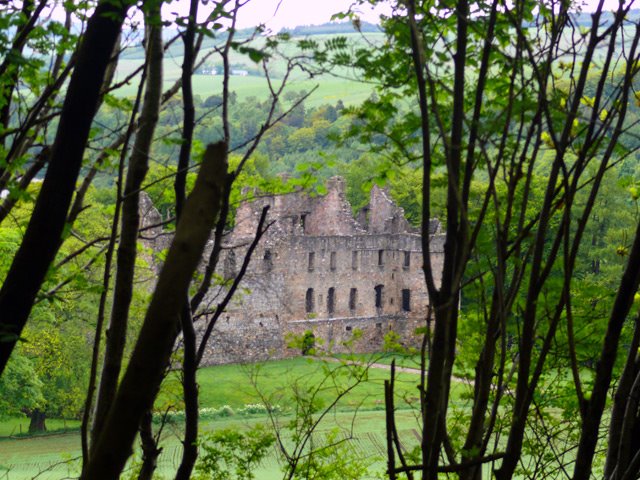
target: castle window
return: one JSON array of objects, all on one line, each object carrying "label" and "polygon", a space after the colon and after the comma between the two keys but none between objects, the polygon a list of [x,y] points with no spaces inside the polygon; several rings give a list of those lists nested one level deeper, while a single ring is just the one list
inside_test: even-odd
[{"label": "castle window", "polygon": [[306,233],[306,219],[307,215],[306,214],[302,214],[300,217],[300,225],[303,234]]},{"label": "castle window", "polygon": [[375,306],[379,311],[380,314],[383,306],[383,293],[384,285],[379,285],[375,286]]},{"label": "castle window", "polygon": [[230,250],[224,261],[224,276],[225,280],[233,279],[236,274],[236,256],[234,251]]},{"label": "castle window", "polygon": [[313,288],[309,288],[306,293],[305,304],[305,309],[307,313],[311,313],[315,310],[314,301],[314,292]]},{"label": "castle window", "polygon": [[358,268],[358,252],[356,251],[352,251],[352,268],[353,270],[357,270]]},{"label": "castle window", "polygon": [[352,288],[350,289],[349,302],[349,308],[353,313],[356,309],[357,303],[357,290],[356,288]]},{"label": "castle window", "polygon": [[352,331],[352,327],[350,326],[346,326],[346,331]]},{"label": "castle window", "polygon": [[379,266],[383,266],[384,264],[384,250],[379,250],[378,253],[378,264]]},{"label": "castle window", "polygon": [[264,263],[266,271],[271,271],[272,267],[273,267],[272,260],[272,255],[271,250],[267,249],[266,249],[263,256]]},{"label": "castle window", "polygon": [[409,251],[405,251],[404,253],[404,257],[403,268],[407,269],[410,267],[410,263],[411,255]]},{"label": "castle window", "polygon": [[314,264],[315,256],[314,252],[309,252],[308,257],[308,271],[313,271],[314,269]]},{"label": "castle window", "polygon": [[332,270],[336,270],[336,252],[331,252],[330,255],[330,269]]},{"label": "castle window", "polygon": [[336,288],[332,287],[328,289],[327,300],[327,311],[329,316],[333,316],[335,309],[335,289]]},{"label": "castle window", "polygon": [[402,310],[406,312],[407,312],[411,311],[410,301],[411,297],[411,293],[409,289],[403,289],[402,292]]}]

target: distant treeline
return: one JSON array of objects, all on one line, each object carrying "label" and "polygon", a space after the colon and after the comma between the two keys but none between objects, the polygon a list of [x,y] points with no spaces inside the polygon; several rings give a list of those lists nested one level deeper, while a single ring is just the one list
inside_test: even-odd
[{"label": "distant treeline", "polygon": [[[592,24],[592,12],[583,11],[581,12],[571,14],[572,22],[577,26],[588,28],[590,28]],[[600,21],[600,25],[610,25],[614,17],[613,12],[610,10],[603,9],[602,15]],[[629,23],[631,25],[640,19],[640,9],[630,9],[626,16],[626,19]],[[533,20],[526,24],[527,27],[533,27],[537,24],[537,20]]]},{"label": "distant treeline", "polygon": [[[352,22],[327,22],[319,25],[307,25],[297,26],[293,28],[285,28],[280,31],[280,33],[288,33],[292,36],[304,36],[328,34],[346,34],[353,33],[357,30]],[[359,25],[359,31],[366,32],[380,32],[381,30],[379,26],[375,24],[366,22],[361,22]]]}]

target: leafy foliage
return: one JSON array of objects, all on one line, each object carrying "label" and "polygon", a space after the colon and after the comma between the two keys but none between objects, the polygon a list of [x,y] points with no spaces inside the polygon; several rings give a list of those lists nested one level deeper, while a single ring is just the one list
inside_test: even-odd
[{"label": "leafy foliage", "polygon": [[34,366],[30,360],[22,355],[14,355],[7,367],[7,369],[0,378],[0,417],[7,416],[15,416],[31,410],[45,404],[45,399],[43,395],[43,384],[36,372]]},{"label": "leafy foliage", "polygon": [[255,478],[254,469],[268,453],[275,441],[275,436],[267,431],[262,425],[258,424],[245,432],[240,432],[236,430],[225,429],[203,436],[200,442],[201,453],[196,468],[195,479],[230,480],[234,479],[241,480],[251,480]]}]

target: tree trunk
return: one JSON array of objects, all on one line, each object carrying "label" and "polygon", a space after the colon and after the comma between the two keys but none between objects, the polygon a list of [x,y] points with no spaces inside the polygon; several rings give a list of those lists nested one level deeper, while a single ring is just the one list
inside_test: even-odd
[{"label": "tree trunk", "polygon": [[0,344],[0,370],[1,374],[26,323],[37,294],[48,270],[58,250],[74,188],[80,169],[84,152],[106,70],[125,16],[131,2],[113,2],[104,0],[100,2],[88,23],[86,33],[79,50],[77,65],[70,80],[47,172],[32,215],[21,245],[13,260],[0,291],[0,336],[3,340]]},{"label": "tree trunk", "polygon": [[34,409],[30,414],[29,434],[46,432],[46,423],[45,425],[46,417],[46,413],[38,409]]},{"label": "tree trunk", "polygon": [[605,408],[611,382],[622,330],[625,321],[633,305],[634,295],[640,284],[640,224],[638,224],[633,245],[629,257],[628,263],[623,274],[609,318],[608,325],[599,360],[597,364],[595,377],[586,415],[581,427],[580,437],[577,452],[573,479],[588,479],[591,474],[593,459],[599,435],[599,429],[603,412]]},{"label": "tree trunk", "polygon": [[177,480],[186,480],[190,478],[198,456],[198,446],[197,448],[199,414],[198,409],[199,405],[197,380],[196,335],[188,303],[185,303],[181,317],[183,336],[184,349],[183,372],[183,387],[185,407],[185,432],[183,442],[183,453],[180,465],[175,478]]},{"label": "tree trunk", "polygon": [[[191,476],[198,454],[197,442],[198,436],[198,389],[196,377],[197,372],[196,347],[196,334],[190,309],[189,296],[185,294],[184,303],[180,317],[182,326],[184,355],[182,367],[183,373],[182,377],[185,406],[185,432],[183,442],[183,455],[175,479],[180,480],[188,480]],[[186,189],[186,177],[191,154],[193,135],[195,123],[195,112],[191,79],[194,61],[194,44],[196,28],[195,20],[198,12],[198,0],[191,0],[187,29],[183,37],[184,43],[184,56],[182,70],[182,85],[184,114],[182,140],[178,162],[178,169],[175,180],[174,187],[176,195],[176,213],[178,221],[182,215]]]},{"label": "tree trunk", "polygon": [[209,237],[213,225],[218,215],[227,175],[226,144],[218,143],[207,148],[194,189],[187,201],[149,307],[132,356],[102,430],[99,435],[86,469],[81,478],[87,480],[115,479],[121,473],[132,450],[133,442],[143,416],[152,406],[167,367],[179,329],[179,319],[193,274],[201,259],[202,252]]},{"label": "tree trunk", "polygon": [[142,465],[138,478],[138,480],[152,480],[155,471],[157,467],[157,461],[158,457],[162,451],[162,448],[158,448],[157,440],[153,437],[152,424],[152,413],[148,410],[143,416],[140,426],[141,447],[143,452]]},{"label": "tree trunk", "polygon": [[107,333],[104,364],[97,398],[92,438],[94,442],[101,429],[116,392],[125,347],[130,305],[132,297],[138,233],[140,218],[138,209],[140,188],[148,170],[148,158],[159,114],[162,89],[162,71],[163,49],[161,24],[153,21],[156,12],[151,12],[147,18],[148,36],[147,68],[148,76],[145,94],[138,131],[130,160],[122,203],[122,228],[118,250],[113,303],[109,328]]}]

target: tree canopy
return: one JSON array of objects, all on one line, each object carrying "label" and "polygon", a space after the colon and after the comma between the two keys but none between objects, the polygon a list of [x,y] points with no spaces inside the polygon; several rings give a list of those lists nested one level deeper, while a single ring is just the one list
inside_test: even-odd
[{"label": "tree canopy", "polygon": [[[338,172],[344,176],[353,208],[361,207],[373,182],[386,185],[414,225],[421,225],[424,278],[431,312],[424,320],[416,451],[406,451],[395,421],[394,368],[385,387],[387,422],[387,476],[432,479],[451,474],[467,480],[552,477],[626,479],[640,474],[638,395],[640,387],[640,239],[638,150],[640,19],[627,1],[608,13],[601,2],[589,17],[570,2],[545,1],[487,2],[412,0],[395,1],[377,29],[361,23],[354,9],[336,16],[352,23],[272,33],[263,28],[236,30],[237,17],[253,3],[234,0],[189,3],[189,14],[166,20],[161,0],[64,2],[52,17],[44,0],[0,4],[0,394],[0,415],[31,415],[33,429],[43,429],[46,416],[82,417],[82,479],[118,478],[139,435],[144,453],[139,478],[152,478],[161,446],[152,420],[154,403],[168,370],[179,368],[185,419],[177,480],[220,467],[211,457],[216,451],[250,477],[255,459],[232,455],[233,444],[259,455],[274,441],[269,435],[255,442],[235,433],[207,437],[211,442],[198,469],[199,396],[196,373],[216,322],[241,284],[243,272],[226,281],[219,272],[223,238],[248,187],[273,193],[310,186],[322,192],[321,179]],[[321,409],[299,392],[300,415],[291,423],[304,439],[287,461],[333,479],[351,470],[330,447],[303,458]],[[339,99],[312,106],[307,103],[313,92],[297,88],[296,80],[327,75],[353,75],[373,89],[362,103]],[[243,66],[265,81],[264,95],[238,97],[232,86]],[[441,219],[445,236],[443,272],[432,263],[429,224],[434,215]],[[451,399],[456,370],[470,372],[474,392],[462,406]],[[144,226],[138,209],[143,190],[156,202],[158,224]],[[141,241],[156,231],[170,232],[166,251],[149,253]],[[243,261],[246,265],[268,226],[264,209]],[[219,92],[207,97],[198,96],[198,83],[219,76]],[[203,300],[224,281],[224,293],[213,307]],[[358,41],[340,35],[347,24],[358,30]],[[377,0],[354,0],[354,7],[377,5]],[[289,467],[288,478],[304,478],[304,472]],[[193,322],[206,319],[199,336]],[[334,34],[297,39],[303,33]],[[148,263],[162,256],[162,269]],[[365,475],[354,463],[353,476]],[[359,383],[364,372],[352,369]]]}]

